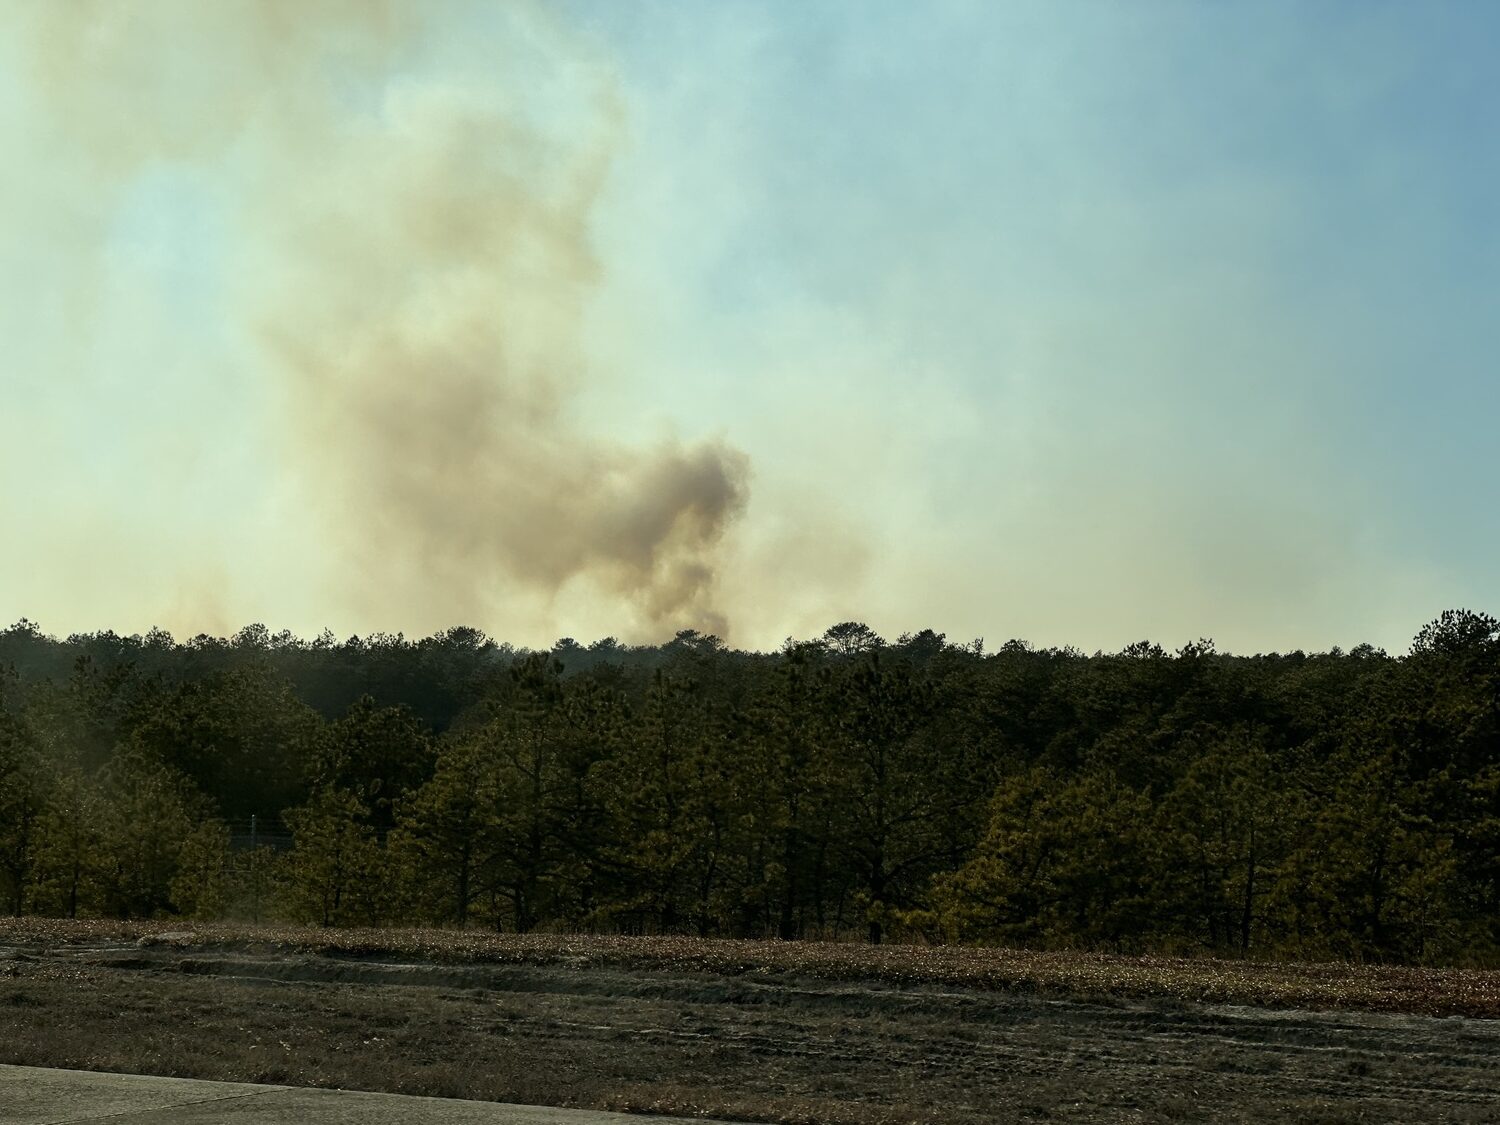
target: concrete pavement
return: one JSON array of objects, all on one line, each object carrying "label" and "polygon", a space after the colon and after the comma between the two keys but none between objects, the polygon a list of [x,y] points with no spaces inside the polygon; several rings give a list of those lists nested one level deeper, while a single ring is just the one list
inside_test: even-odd
[{"label": "concrete pavement", "polygon": [[672,1118],[363,1092],[217,1082],[188,1079],[0,1065],[0,1125],[64,1125],[107,1119],[110,1125],[302,1125],[534,1125],[715,1125],[702,1119]]}]

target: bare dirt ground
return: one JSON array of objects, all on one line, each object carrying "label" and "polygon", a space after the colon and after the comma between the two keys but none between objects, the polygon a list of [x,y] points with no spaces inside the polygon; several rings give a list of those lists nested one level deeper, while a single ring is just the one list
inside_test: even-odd
[{"label": "bare dirt ground", "polygon": [[[731,943],[573,938],[388,937],[206,928],[190,936],[164,935],[155,927],[0,924],[0,1062],[373,1090],[777,1122],[879,1125],[901,1122],[1335,1122],[1500,1122],[1500,1020],[1484,1018],[1500,990],[1497,973],[1434,974],[1324,966],[1266,967],[1267,981],[1318,982],[1362,1008],[1264,1006],[1184,998],[1186,979],[1200,996],[1216,996],[1210,983],[1249,969],[1208,965],[1171,974],[1169,963],[1059,955],[953,954]],[[1117,997],[1103,988],[1111,964],[1127,985]],[[1361,992],[1341,976],[1386,980]],[[1219,988],[1243,1000],[1244,981]]]}]

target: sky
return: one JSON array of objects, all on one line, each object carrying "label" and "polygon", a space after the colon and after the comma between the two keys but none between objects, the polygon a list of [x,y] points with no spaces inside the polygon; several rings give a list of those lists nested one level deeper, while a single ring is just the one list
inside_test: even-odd
[{"label": "sky", "polygon": [[1113,651],[1140,639],[1250,652],[1374,644],[1398,652],[1443,608],[1500,606],[1495,419],[1500,416],[1500,83],[1491,66],[1500,10],[1472,3],[746,2],[580,0],[516,5],[392,0],[143,0],[136,4],[0,0],[11,30],[0,53],[0,438],[0,620],[31,619],[47,631],[227,633],[253,621],[302,633],[432,632],[460,623],[533,647],[566,636],[653,642],[694,627],[761,650],[857,618],[892,638],[907,630]]}]

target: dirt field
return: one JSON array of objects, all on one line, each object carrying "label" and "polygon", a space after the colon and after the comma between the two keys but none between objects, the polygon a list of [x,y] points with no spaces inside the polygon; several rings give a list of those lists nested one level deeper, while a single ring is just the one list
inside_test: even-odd
[{"label": "dirt field", "polygon": [[[0,923],[0,1062],[367,1089],[767,1121],[844,1123],[1060,1121],[1139,1122],[1500,1122],[1500,1020],[1411,1014],[1413,1010],[1489,1012],[1500,987],[1495,973],[1393,975],[1329,967],[1264,967],[1269,982],[1327,980],[1366,1011],[1261,1007],[1184,999],[1171,989],[1170,963],[1091,958],[1027,960],[1028,955],[885,951],[615,939],[514,939],[496,944],[465,935],[375,939],[365,936],[212,931],[164,938],[151,927],[41,927]],[[1232,981],[1220,991],[1248,988],[1233,966],[1183,967],[1177,978]],[[1101,988],[1111,963],[1129,985],[1130,998],[1109,998]],[[1344,972],[1385,982],[1362,991],[1342,980]]]}]

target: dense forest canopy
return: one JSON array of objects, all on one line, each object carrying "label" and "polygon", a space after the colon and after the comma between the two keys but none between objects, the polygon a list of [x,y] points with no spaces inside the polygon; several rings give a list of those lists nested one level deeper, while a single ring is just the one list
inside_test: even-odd
[{"label": "dense forest canopy", "polygon": [[1480,613],[1450,610],[1422,629],[1403,657],[1373,649],[1232,656],[1204,641],[1170,652],[1144,641],[1116,653],[952,643],[930,630],[888,641],[854,621],[772,653],[741,652],[691,630],[656,648],[562,639],[548,652],[517,650],[464,627],[417,641],[388,635],[307,641],[252,625],[229,639],[98,633],[53,639],[25,620],[0,633],[0,907],[11,912],[74,915],[288,918],[330,925],[399,923],[880,940],[953,940],[1063,947],[1490,964],[1500,963],[1500,621]]}]

